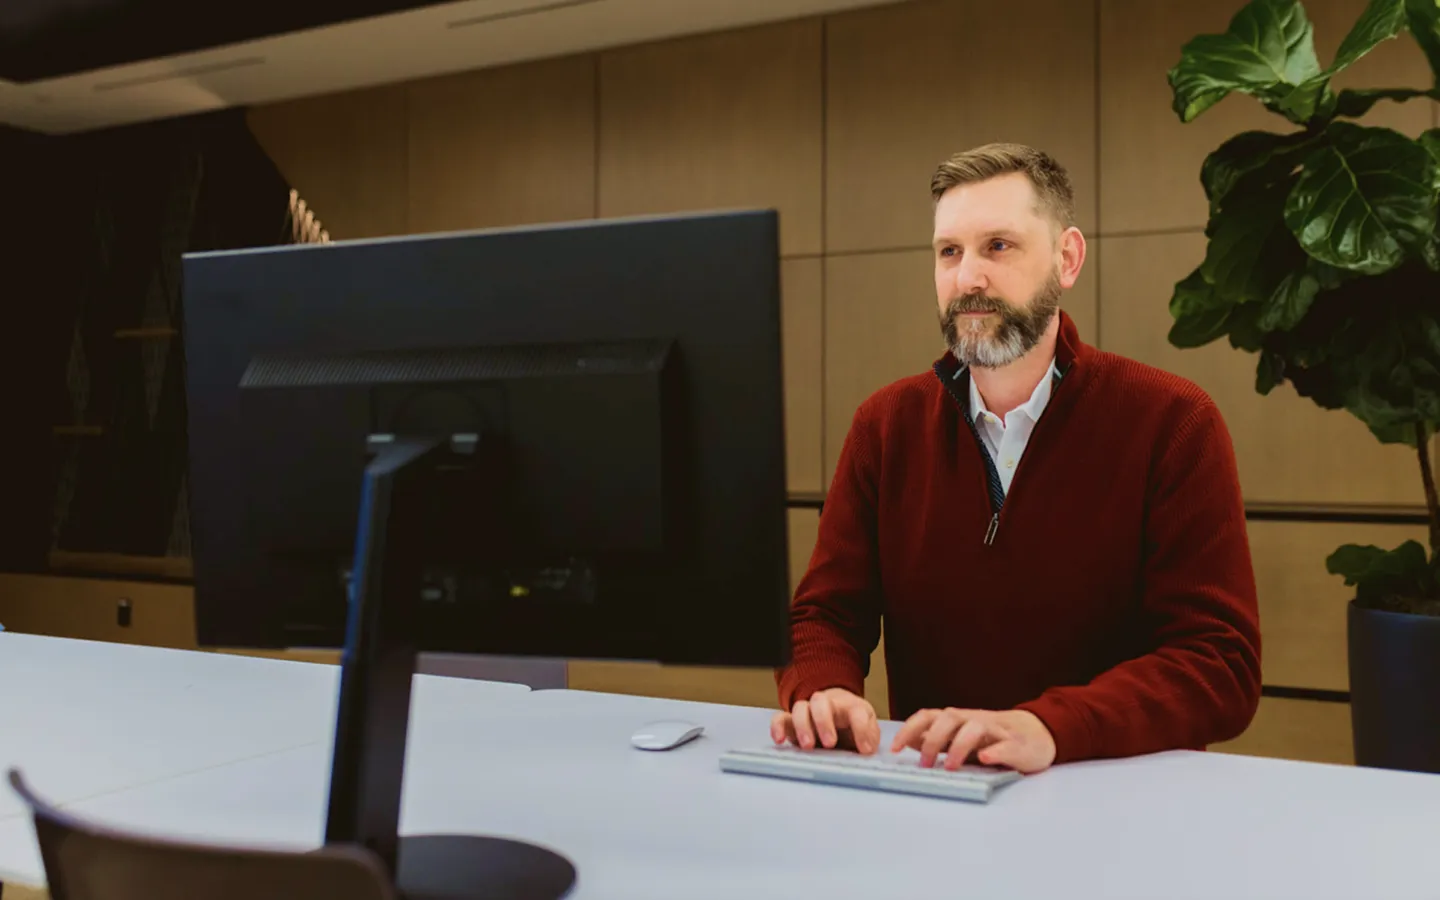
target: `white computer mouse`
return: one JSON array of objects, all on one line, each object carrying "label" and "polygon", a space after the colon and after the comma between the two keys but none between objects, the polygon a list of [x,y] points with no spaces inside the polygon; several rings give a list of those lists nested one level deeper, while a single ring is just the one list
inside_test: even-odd
[{"label": "white computer mouse", "polygon": [[703,726],[691,722],[679,720],[668,720],[649,723],[631,735],[631,745],[644,750],[669,750],[691,741],[703,732]]}]

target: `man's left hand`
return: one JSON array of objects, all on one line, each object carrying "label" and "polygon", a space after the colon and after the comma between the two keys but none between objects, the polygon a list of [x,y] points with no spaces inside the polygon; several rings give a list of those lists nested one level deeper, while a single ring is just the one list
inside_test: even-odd
[{"label": "man's left hand", "polygon": [[939,756],[945,754],[944,768],[955,771],[974,754],[980,764],[1010,767],[1024,774],[1033,774],[1049,768],[1055,759],[1056,749],[1053,737],[1038,717],[1026,710],[996,711],[949,708],[921,710],[907,719],[893,742],[892,753],[907,747],[921,751],[921,766],[933,767]]}]

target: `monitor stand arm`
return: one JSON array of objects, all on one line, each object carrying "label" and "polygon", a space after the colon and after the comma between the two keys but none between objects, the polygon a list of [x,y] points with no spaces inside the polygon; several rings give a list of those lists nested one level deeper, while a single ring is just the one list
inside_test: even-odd
[{"label": "monitor stand arm", "polygon": [[331,769],[325,843],[362,845],[377,853],[406,900],[468,900],[472,898],[558,898],[567,895],[575,883],[575,869],[567,859],[547,849],[521,841],[468,835],[398,836],[412,680],[418,655],[417,629],[427,538],[427,511],[436,462],[474,448],[462,438],[395,439],[387,436],[370,439],[373,456],[364,475]]}]

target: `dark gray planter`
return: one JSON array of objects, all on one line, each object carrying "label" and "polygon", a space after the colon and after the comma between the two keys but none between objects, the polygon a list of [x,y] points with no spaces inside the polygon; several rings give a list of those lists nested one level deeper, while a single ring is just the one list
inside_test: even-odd
[{"label": "dark gray planter", "polygon": [[1348,613],[1348,646],[1352,726],[1356,765],[1440,773],[1440,617],[1366,609],[1350,602]]}]

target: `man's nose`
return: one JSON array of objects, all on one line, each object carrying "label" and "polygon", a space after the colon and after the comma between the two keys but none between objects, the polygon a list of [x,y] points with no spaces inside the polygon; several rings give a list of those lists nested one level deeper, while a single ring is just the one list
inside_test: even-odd
[{"label": "man's nose", "polygon": [[961,296],[984,293],[988,286],[988,278],[984,269],[983,263],[972,256],[968,256],[956,267],[955,284],[957,292]]}]

